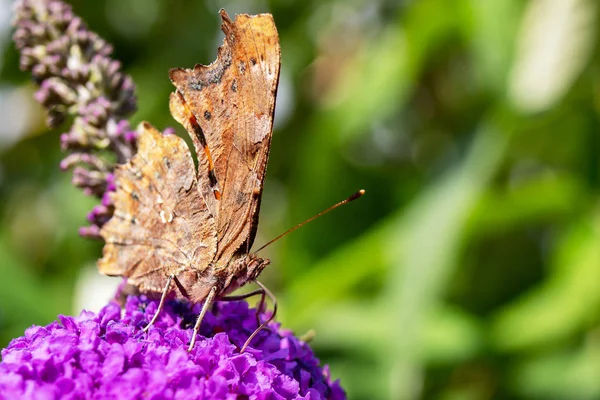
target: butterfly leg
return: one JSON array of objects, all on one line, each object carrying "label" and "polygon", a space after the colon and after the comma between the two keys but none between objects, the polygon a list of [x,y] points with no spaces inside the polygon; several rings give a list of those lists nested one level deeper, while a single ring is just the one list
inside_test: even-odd
[{"label": "butterfly leg", "polygon": [[204,303],[193,330],[192,338],[190,344],[188,348],[188,353],[193,349],[200,326],[201,323],[206,313],[214,301],[216,296],[217,291],[217,287],[212,287],[204,302]]},{"label": "butterfly leg", "polygon": [[221,297],[220,296],[219,301],[234,301],[243,300],[249,298],[258,294],[264,295],[265,291],[261,289],[257,289],[250,292],[239,295],[227,296]]},{"label": "butterfly leg", "polygon": [[163,308],[167,293],[168,293],[172,280],[175,278],[175,275],[169,275],[167,281],[167,282],[163,290],[159,304],[157,309],[153,317],[146,327],[143,328],[142,332],[147,332],[150,327],[154,324]]},{"label": "butterfly leg", "polygon": [[261,299],[257,308],[256,317],[257,326],[261,325],[260,318],[260,313],[263,312],[265,301],[266,293],[262,288],[240,295],[220,297],[218,301],[234,301],[243,300],[259,294],[261,295]]},{"label": "butterfly leg", "polygon": [[273,311],[272,315],[255,330],[246,341],[242,347],[239,353],[243,353],[247,347],[257,334],[261,330],[265,328],[270,322],[274,320],[277,312],[277,303],[276,298],[270,290],[259,281],[256,280],[254,281],[270,299],[273,303]]}]

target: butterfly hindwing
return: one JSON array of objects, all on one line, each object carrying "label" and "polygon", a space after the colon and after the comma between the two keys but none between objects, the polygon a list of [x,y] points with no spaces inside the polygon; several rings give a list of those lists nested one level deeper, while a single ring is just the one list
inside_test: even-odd
[{"label": "butterfly hindwing", "polygon": [[216,225],[203,200],[196,181],[194,164],[188,147],[182,139],[175,135],[164,135],[145,122],[140,127],[138,151],[129,163],[121,166],[115,171],[116,191],[113,195],[114,215],[102,228],[101,235],[105,241],[103,257],[98,264],[100,272],[110,275],[120,275],[128,277],[130,283],[139,286],[142,291],[160,291],[164,287],[168,275],[181,273],[190,269],[207,268],[216,250]]}]

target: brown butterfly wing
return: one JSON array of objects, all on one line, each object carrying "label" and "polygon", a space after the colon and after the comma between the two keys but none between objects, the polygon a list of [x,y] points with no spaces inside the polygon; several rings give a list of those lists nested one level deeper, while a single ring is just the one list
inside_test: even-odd
[{"label": "brown butterfly wing", "polygon": [[[234,22],[222,9],[222,29],[225,34],[224,44],[220,47],[217,60],[209,66],[197,65],[192,69],[172,69],[169,75],[178,92],[171,97],[171,109],[188,109],[194,118],[184,118],[184,124],[192,136],[197,153],[208,160],[209,170],[209,187],[203,188],[202,193],[211,192],[216,200],[213,207],[217,229],[218,247],[214,261],[216,271],[224,269],[236,254],[246,253],[253,241],[258,221],[258,215],[272,132],[274,107],[280,67],[280,50],[276,28],[272,16],[267,14],[252,16],[239,14]],[[192,126],[194,121],[200,125],[197,129]]]},{"label": "brown butterfly wing", "polygon": [[101,234],[105,241],[103,257],[98,263],[100,272],[109,275],[128,277],[129,283],[136,285],[143,291],[162,292],[168,275],[176,274],[183,280],[194,279],[196,272],[207,268],[215,253],[217,236],[215,222],[202,198],[195,176],[195,169],[188,145],[177,135],[164,135],[145,122],[141,126],[137,153],[130,162],[117,168],[115,174],[117,189],[113,196],[115,211],[113,217],[102,227]]}]

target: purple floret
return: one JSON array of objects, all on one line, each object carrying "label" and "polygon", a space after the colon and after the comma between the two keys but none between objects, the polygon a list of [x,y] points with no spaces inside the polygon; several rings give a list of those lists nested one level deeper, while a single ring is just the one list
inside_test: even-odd
[{"label": "purple floret", "polygon": [[158,302],[144,297],[129,296],[123,311],[115,302],[108,305],[97,314],[84,311],[79,317],[59,316],[59,320],[44,327],[34,326],[26,330],[25,335],[12,341],[2,352],[0,367],[0,399],[172,399],[323,399],[340,400],[346,397],[338,382],[331,382],[327,367],[322,368],[309,347],[288,331],[280,329],[279,324],[271,323],[270,329],[262,330],[243,354],[238,351],[257,326],[255,311],[244,302],[218,302],[204,318],[196,345],[190,353],[186,351],[199,306],[190,307],[189,303],[171,300],[147,334],[141,331],[156,311]]}]

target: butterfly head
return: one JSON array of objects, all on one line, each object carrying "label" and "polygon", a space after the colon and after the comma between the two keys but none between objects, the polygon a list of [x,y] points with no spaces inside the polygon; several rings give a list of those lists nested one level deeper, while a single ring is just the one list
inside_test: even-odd
[{"label": "butterfly head", "polygon": [[246,276],[249,281],[254,280],[258,277],[264,268],[270,264],[270,259],[264,259],[259,257],[254,254],[249,254],[247,257],[246,272]]},{"label": "butterfly head", "polygon": [[230,293],[243,286],[248,282],[256,280],[257,278],[265,267],[270,264],[270,260],[257,257],[255,254],[248,254],[236,260],[234,264],[231,264],[229,271],[234,272],[229,275],[225,283],[223,292],[226,294]]}]

